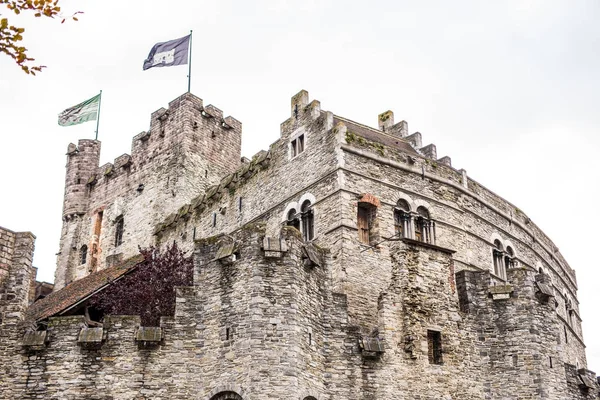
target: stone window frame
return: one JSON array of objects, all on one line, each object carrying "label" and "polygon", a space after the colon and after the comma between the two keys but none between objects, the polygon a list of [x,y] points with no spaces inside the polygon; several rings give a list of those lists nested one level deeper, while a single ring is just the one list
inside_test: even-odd
[{"label": "stone window frame", "polygon": [[516,248],[509,239],[504,239],[495,231],[490,237],[492,264],[491,272],[496,277],[504,281],[507,281],[507,270],[518,266],[518,260]]},{"label": "stone window frame", "polygon": [[[428,202],[420,199],[413,200],[410,196],[404,193],[398,193],[396,196],[397,200],[396,204],[393,208],[394,218],[393,230],[391,233],[393,237],[397,237],[398,235],[396,220],[397,212],[406,212],[399,204],[403,201],[409,205],[408,218],[409,218],[405,225],[406,233],[401,237],[436,245],[437,239],[436,220],[432,212],[432,208]],[[425,219],[426,234],[421,236],[421,239],[418,238],[416,232],[418,218]],[[428,215],[419,214],[419,210],[420,208],[425,210]]]},{"label": "stone window frame", "polygon": [[[298,201],[292,201],[288,203],[281,216],[281,225],[292,226],[299,230],[302,236],[305,241],[314,241],[318,236],[317,226],[316,223],[318,212],[316,205],[317,202],[315,197],[311,192],[306,192],[300,197]],[[312,236],[308,240],[305,231],[305,227],[304,218],[308,218],[307,217],[312,219]],[[302,212],[302,205],[308,201],[310,202],[310,214],[308,215]]]},{"label": "stone window frame", "polygon": [[305,242],[311,242],[314,238],[314,218],[313,203],[309,199],[305,199],[301,204],[300,211],[301,231]]},{"label": "stone window frame", "polygon": [[410,202],[403,198],[399,198],[394,209],[394,237],[403,238],[411,238],[412,227],[411,208]]},{"label": "stone window frame", "polygon": [[435,245],[436,241],[435,222],[431,217],[431,212],[430,214],[429,208],[423,205],[419,205],[416,209],[416,211],[413,215],[413,223],[412,223],[414,235],[414,239],[421,242]]},{"label": "stone window frame", "polygon": [[122,214],[115,218],[115,223],[114,221],[115,227],[114,244],[115,248],[118,247],[123,244],[124,226],[124,217]]},{"label": "stone window frame", "polygon": [[289,160],[294,159],[303,153],[306,149],[308,145],[307,135],[304,129],[300,128],[299,130],[293,133],[290,137],[288,144],[288,150]]},{"label": "stone window frame", "polygon": [[85,244],[81,246],[79,256],[80,265],[85,265],[87,262],[88,248],[89,247]]},{"label": "stone window frame", "polygon": [[441,330],[433,329],[427,329],[427,352],[429,364],[434,365],[443,365],[443,347],[442,334]]}]

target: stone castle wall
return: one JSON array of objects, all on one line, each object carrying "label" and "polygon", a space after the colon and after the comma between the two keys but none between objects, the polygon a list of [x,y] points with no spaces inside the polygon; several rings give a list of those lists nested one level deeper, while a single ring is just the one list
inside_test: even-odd
[{"label": "stone castle wall", "polygon": [[[291,99],[291,115],[281,126],[281,138],[249,160],[239,158],[241,124],[188,93],[152,115],[150,130],[134,137],[131,156],[123,155],[112,163],[98,168],[99,142],[85,141],[69,148],[63,230],[57,274],[58,287],[137,253],[137,246],[164,245],[174,242],[195,256],[195,287],[179,289],[176,318],[163,321],[164,338],[159,350],[139,349],[132,337],[137,320],[112,317],[104,324],[109,335],[100,349],[88,354],[71,339],[83,322],[78,318],[53,319],[49,328],[50,345],[33,352],[12,343],[29,364],[13,374],[31,382],[17,388],[58,397],[69,371],[85,370],[73,384],[71,396],[100,389],[119,398],[134,396],[188,398],[194,392],[207,399],[219,391],[233,391],[247,398],[301,398],[312,396],[319,399],[506,398],[591,398],[579,386],[586,366],[575,274],[553,244],[523,212],[452,166],[449,157],[438,158],[435,145],[422,146],[420,132],[409,135],[406,122],[394,123],[391,111],[379,115],[380,132],[334,115],[302,91]],[[436,225],[433,245],[395,238],[394,212],[398,199],[406,200],[414,213],[419,206],[426,207]],[[314,244],[328,249],[325,266],[307,268],[298,231],[284,227],[289,209],[299,210],[304,200],[310,200],[314,217]],[[506,279],[494,275],[492,250],[496,239],[515,250],[516,265],[507,271]],[[367,198],[376,209],[370,244],[360,243],[357,222],[358,205]],[[278,237],[281,231],[290,248],[282,258],[265,258],[262,236]],[[429,363],[427,330],[440,332],[443,344],[443,365]],[[241,258],[229,264],[214,260],[218,249],[233,239]],[[384,353],[368,354],[360,346],[363,337],[379,338],[386,345]],[[291,155],[291,141],[304,134],[304,151],[296,156]],[[122,245],[114,245],[117,218],[125,219]],[[536,281],[540,279],[552,288],[553,296],[542,300]],[[81,264],[81,247],[88,246],[88,260]],[[106,376],[119,385],[104,385],[99,379]],[[61,353],[70,354],[69,363],[59,361]],[[172,369],[174,378],[166,378],[163,369]]]}]

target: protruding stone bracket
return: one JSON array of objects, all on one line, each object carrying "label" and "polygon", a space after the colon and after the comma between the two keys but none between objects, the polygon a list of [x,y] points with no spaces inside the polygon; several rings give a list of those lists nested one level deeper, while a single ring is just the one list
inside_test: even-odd
[{"label": "protruding stone bracket", "polygon": [[238,259],[238,256],[236,252],[236,245],[235,241],[231,241],[231,243],[222,243],[217,252],[214,259],[211,261],[219,261],[224,264],[228,264],[232,263]]},{"label": "protruding stone bracket", "polygon": [[26,347],[30,349],[43,348],[47,344],[48,340],[47,331],[29,331],[24,334],[22,341],[22,346]]},{"label": "protruding stone bracket", "polygon": [[135,339],[139,346],[144,347],[148,347],[155,346],[159,345],[163,338],[162,333],[162,327],[146,327],[140,326],[136,332]]},{"label": "protruding stone bracket", "polygon": [[378,337],[360,336],[359,339],[359,347],[361,350],[363,357],[370,358],[374,358],[379,356],[385,352],[384,342]]},{"label": "protruding stone bracket", "polygon": [[542,299],[544,302],[548,302],[548,300],[552,297],[554,297],[554,292],[550,285],[546,283],[540,282],[536,282],[536,284],[538,291],[539,295]]},{"label": "protruding stone bracket", "polygon": [[106,333],[102,327],[92,328],[84,327],[80,332],[78,338],[78,343],[81,347],[86,348],[100,348],[106,339]]},{"label": "protruding stone bracket", "polygon": [[308,243],[303,246],[304,262],[306,266],[314,267],[315,266],[322,267],[324,263],[321,254],[313,243]]},{"label": "protruding stone bracket", "polygon": [[489,293],[494,301],[499,300],[506,300],[510,298],[512,293],[513,293],[514,289],[512,285],[498,285],[494,286],[490,286],[489,289]]},{"label": "protruding stone bracket", "polygon": [[579,385],[580,389],[584,391],[588,391],[590,389],[595,389],[596,387],[594,381],[588,376],[593,374],[592,372],[585,369],[580,369],[577,371],[580,382]]},{"label": "protruding stone bracket", "polygon": [[281,258],[284,253],[288,251],[288,247],[286,241],[281,238],[277,238],[269,237],[265,236],[263,240],[263,249],[265,253],[265,257],[270,258]]}]

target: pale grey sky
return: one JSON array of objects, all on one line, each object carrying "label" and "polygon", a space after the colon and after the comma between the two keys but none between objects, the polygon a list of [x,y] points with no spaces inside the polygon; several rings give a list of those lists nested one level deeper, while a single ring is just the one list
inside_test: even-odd
[{"label": "pale grey sky", "polygon": [[94,138],[94,122],[67,128],[57,126],[57,113],[103,90],[100,132],[103,164],[130,150],[132,136],[148,128],[150,114],[187,90],[187,66],[142,71],[143,61],[154,43],[181,37],[194,29],[192,92],[243,122],[243,154],[249,157],[279,137],[279,124],[288,117],[290,97],[301,89],[308,90],[312,99],[320,99],[323,109],[375,127],[377,114],[391,108],[398,119],[408,120],[410,132],[421,131],[425,143],[436,143],[439,156],[450,155],[456,168],[465,168],[470,176],[519,207],[548,234],[577,273],[589,368],[600,373],[600,321],[595,310],[600,299],[600,269],[596,259],[600,176],[596,160],[600,145],[599,131],[600,67],[600,4],[597,0],[461,1],[244,1],[62,0],[64,12],[85,11],[77,23],[9,16],[12,22],[26,27],[25,46],[47,69],[36,77],[25,76],[7,57],[0,55],[0,225],[15,231],[32,231],[37,237],[34,263],[39,269],[38,279],[52,281],[60,234],[66,147],[81,138]]}]

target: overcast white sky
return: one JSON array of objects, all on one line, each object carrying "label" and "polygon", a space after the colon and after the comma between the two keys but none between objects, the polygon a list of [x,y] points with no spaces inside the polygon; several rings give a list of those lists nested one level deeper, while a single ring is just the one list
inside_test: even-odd
[{"label": "overcast white sky", "polygon": [[10,21],[26,27],[25,44],[31,55],[48,68],[36,77],[25,76],[6,56],[0,55],[0,225],[16,231],[32,231],[37,237],[34,261],[40,280],[52,281],[59,242],[67,144],[94,136],[95,122],[67,128],[57,126],[57,113],[103,90],[100,130],[102,164],[130,151],[131,137],[148,128],[150,114],[187,90],[187,67],[157,68],[142,72],[142,63],[153,44],[194,33],[192,92],[243,122],[243,155],[251,156],[279,138],[279,124],[289,116],[290,96],[305,88],[313,99],[320,99],[323,109],[375,127],[377,114],[392,108],[398,120],[408,120],[410,132],[421,131],[424,143],[436,143],[439,156],[450,155],[456,168],[465,168],[470,176],[518,206],[551,237],[577,273],[589,368],[600,373],[600,322],[596,309],[600,299],[597,230],[600,223],[597,200],[600,190],[598,166],[600,103],[600,1],[555,1],[545,0],[515,1],[242,1],[62,0],[64,12],[84,11],[78,23],[10,17]]}]

